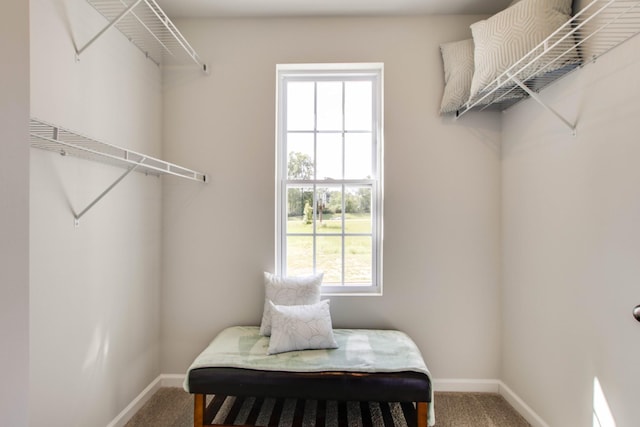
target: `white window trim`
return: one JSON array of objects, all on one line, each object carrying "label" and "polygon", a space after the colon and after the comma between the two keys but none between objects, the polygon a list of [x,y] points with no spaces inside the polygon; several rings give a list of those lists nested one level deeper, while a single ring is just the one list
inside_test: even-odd
[{"label": "white window trim", "polygon": [[276,109],[277,113],[276,134],[276,228],[275,244],[276,262],[276,274],[284,274],[286,262],[285,245],[283,241],[286,237],[286,176],[282,176],[285,168],[278,166],[287,162],[287,154],[281,138],[283,134],[284,124],[284,118],[278,113],[284,111],[283,100],[280,95],[285,80],[301,76],[317,76],[321,78],[338,75],[342,77],[348,74],[355,77],[359,75],[374,76],[377,86],[374,91],[373,100],[378,117],[374,117],[373,128],[377,143],[375,166],[377,173],[377,181],[372,190],[375,194],[375,204],[372,208],[372,236],[374,240],[372,273],[373,279],[371,286],[332,286],[322,285],[322,295],[329,296],[377,296],[383,293],[383,190],[384,177],[383,170],[384,161],[383,128],[383,63],[341,63],[339,64],[277,64],[276,69]]}]

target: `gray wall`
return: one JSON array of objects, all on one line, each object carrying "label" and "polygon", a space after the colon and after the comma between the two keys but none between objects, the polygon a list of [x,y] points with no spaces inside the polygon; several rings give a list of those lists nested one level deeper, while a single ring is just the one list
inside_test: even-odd
[{"label": "gray wall", "polygon": [[437,17],[322,19],[186,20],[176,23],[202,56],[211,63],[211,76],[205,77],[196,71],[172,70],[164,74],[164,131],[165,156],[211,174],[211,183],[198,188],[175,181],[164,186],[162,322],[162,372],[183,374],[192,360],[222,327],[237,324],[260,324],[263,299],[262,272],[274,270],[275,236],[275,125],[276,63],[384,62],[384,165],[385,169],[384,220],[384,295],[380,297],[332,297],[332,314],[335,327],[375,327],[404,329],[416,340],[436,379],[495,379],[499,377],[500,349],[499,233],[500,169],[499,163],[500,115],[476,114],[455,123],[438,115],[443,79],[439,43],[471,36],[468,27],[478,16]]},{"label": "gray wall", "polygon": [[640,39],[636,37],[543,92],[542,96],[548,103],[578,125],[576,137],[556,119],[532,101],[523,102],[503,116],[502,192],[503,246],[503,358],[502,379],[551,426],[576,427],[592,425],[594,401],[594,378],[598,379],[618,427],[636,426],[640,417],[638,402],[640,326],[632,317],[632,308],[640,302],[640,229],[637,222],[640,217],[640,121],[640,84]]},{"label": "gray wall", "polygon": [[3,371],[3,377],[0,387],[0,426],[26,426],[28,418],[29,335],[29,152],[27,139],[29,111],[29,52],[28,3],[21,0],[8,0],[3,3],[0,18],[0,48],[4,54],[0,71],[0,145],[2,149],[0,156],[0,343],[0,365]]},{"label": "gray wall", "polygon": [[[31,149],[30,220],[30,259],[31,377],[30,381],[31,425],[72,426],[105,426],[160,374],[159,289],[161,230],[161,182],[159,178],[133,173],[88,212],[75,229],[72,211],[79,212],[121,175],[125,170],[102,164]],[[86,1],[31,0],[31,115],[98,139],[151,155],[161,157],[161,71],[117,31],[109,31],[83,54],[79,62],[75,60],[74,43],[81,45],[99,31],[106,23]]]}]

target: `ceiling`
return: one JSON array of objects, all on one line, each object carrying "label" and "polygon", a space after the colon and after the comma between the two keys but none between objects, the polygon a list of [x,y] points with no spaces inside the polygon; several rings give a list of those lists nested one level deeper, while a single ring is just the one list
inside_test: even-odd
[{"label": "ceiling", "polygon": [[295,16],[352,16],[356,15],[367,16],[395,15],[442,14],[492,14],[504,8],[509,4],[510,0],[155,0],[170,18],[201,17],[272,17]]}]

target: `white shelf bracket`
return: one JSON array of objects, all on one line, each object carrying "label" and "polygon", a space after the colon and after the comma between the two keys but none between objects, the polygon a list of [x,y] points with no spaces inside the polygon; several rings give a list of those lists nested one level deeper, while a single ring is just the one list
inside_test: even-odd
[{"label": "white shelf bracket", "polygon": [[533,99],[544,108],[555,116],[572,131],[572,135],[576,137],[576,125],[571,123],[567,119],[544,102],[537,93],[533,91],[528,87],[518,78],[514,75],[508,72],[508,77],[514,82],[523,90]]},{"label": "white shelf bracket", "polygon": [[140,162],[132,166],[97,197],[78,214],[74,213],[74,223],[75,227],[78,227],[80,218],[83,216],[96,204],[114,188],[126,177],[145,161],[144,157]]},{"label": "white shelf bracket", "polygon": [[76,56],[77,58],[91,45],[107,31],[111,28],[116,25],[128,14],[143,0],[137,0],[133,3],[112,21],[108,24],[90,40],[86,43],[83,47],[76,51]]}]

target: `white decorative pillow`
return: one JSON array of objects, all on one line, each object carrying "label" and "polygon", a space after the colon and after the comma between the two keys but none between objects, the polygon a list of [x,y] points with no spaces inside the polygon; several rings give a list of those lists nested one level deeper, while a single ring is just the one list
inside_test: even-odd
[{"label": "white decorative pillow", "polygon": [[[485,20],[474,23],[471,27],[475,49],[474,54],[474,72],[470,92],[472,97],[485,88],[500,75],[570,19],[572,0],[521,0],[504,10]],[[532,67],[531,74],[537,71]],[[558,64],[558,68],[563,64]],[[544,71],[553,71],[548,69]]]},{"label": "white decorative pillow", "polygon": [[260,330],[261,335],[269,336],[271,333],[271,309],[268,301],[272,301],[277,305],[292,305],[313,304],[320,301],[320,293],[323,277],[323,273],[304,276],[293,276],[283,277],[264,272],[265,292],[265,299],[263,313]]},{"label": "white decorative pillow", "polygon": [[274,354],[291,351],[314,349],[330,349],[338,347],[333,332],[329,306],[329,300],[324,300],[315,304],[286,306],[276,305],[269,301],[272,315],[272,331],[267,354]]},{"label": "white decorative pillow", "polygon": [[444,43],[440,45],[444,68],[445,87],[441,104],[440,112],[444,114],[457,111],[466,103],[469,98],[472,79],[474,71],[474,48],[472,39],[466,39],[466,40]]}]

